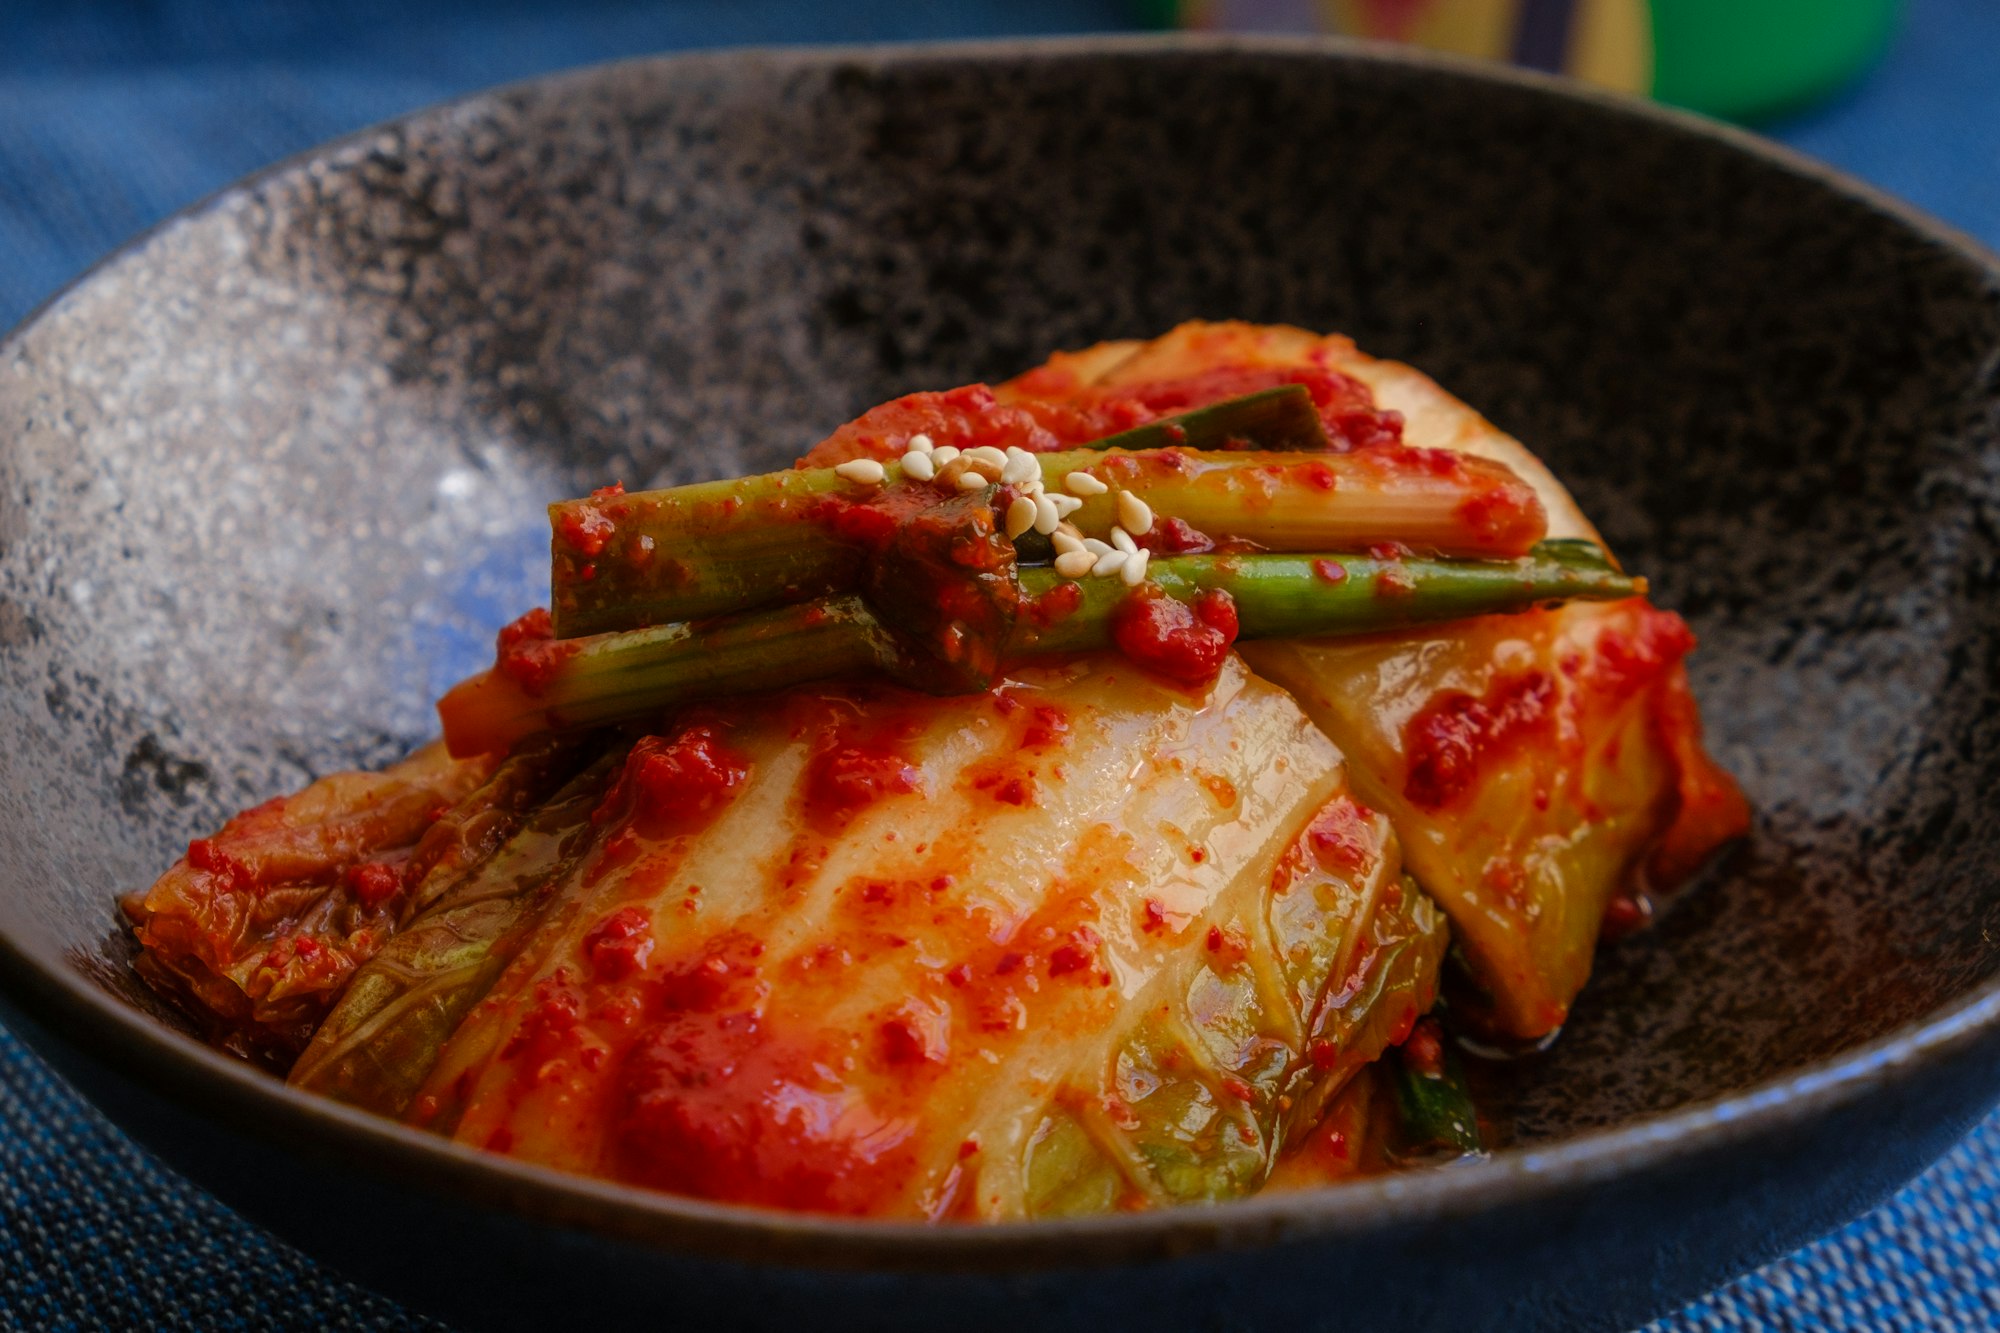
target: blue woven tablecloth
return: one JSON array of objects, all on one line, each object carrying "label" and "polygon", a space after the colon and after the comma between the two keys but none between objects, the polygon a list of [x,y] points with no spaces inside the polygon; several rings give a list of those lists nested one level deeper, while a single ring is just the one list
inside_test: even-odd
[{"label": "blue woven tablecloth", "polygon": [[[664,0],[608,3],[241,0],[0,0],[0,329],[138,229],[260,165],[343,132],[464,91],[566,65],[689,46],[1097,30],[1123,26],[1131,9],[1115,0],[973,0],[915,5],[889,0]],[[0,1030],[0,1328],[401,1329],[436,1328],[345,1282],[244,1222],[146,1157]],[[1654,1324],[1655,1330],[2000,1328],[2000,1114],[1877,1213]],[[1774,128],[1777,137],[1867,178],[2000,248],[2000,4],[1993,0],[1913,0],[1903,36],[1874,77],[1833,105]]]}]

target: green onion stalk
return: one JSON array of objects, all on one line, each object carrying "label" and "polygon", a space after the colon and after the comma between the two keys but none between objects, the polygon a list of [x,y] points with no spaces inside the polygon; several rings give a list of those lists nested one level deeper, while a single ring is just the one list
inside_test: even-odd
[{"label": "green onion stalk", "polygon": [[[452,689],[438,705],[451,752],[464,756],[504,749],[531,735],[646,720],[683,703],[875,673],[932,694],[975,691],[1008,666],[1114,646],[1120,610],[1138,591],[1114,577],[1070,580],[1043,566],[1013,570],[1011,579],[982,575],[995,590],[979,634],[984,652],[943,651],[964,636],[965,622],[911,629],[886,620],[858,594],[843,594],[701,621],[652,626],[542,644],[527,670],[502,663]],[[1593,542],[1548,540],[1516,559],[1475,561],[1409,558],[1390,553],[1208,554],[1149,559],[1144,593],[1189,603],[1215,592],[1228,595],[1240,638],[1309,637],[1363,634],[1420,623],[1518,611],[1566,600],[1613,600],[1644,594],[1645,580],[1623,574]]]},{"label": "green onion stalk", "polygon": [[[1499,463],[1446,451],[1385,448],[1332,453],[1305,389],[1286,385],[1174,417],[1074,449],[1034,456],[1033,479],[976,485],[970,497],[1001,514],[1035,488],[1059,501],[1082,534],[1103,539],[1130,514],[1129,494],[1153,520],[1176,523],[1219,542],[1271,551],[1361,550],[1394,542],[1425,555],[1498,560],[1522,555],[1546,533],[1546,515],[1532,488]],[[882,464],[879,481],[832,468],[810,468],[633,494],[605,493],[552,505],[552,619],[557,637],[571,638],[809,601],[865,587],[884,535],[912,513],[948,498],[966,498],[956,484],[969,464],[955,460],[933,477],[908,476],[901,461]],[[1030,530],[1022,552],[1046,553],[1047,532]]]}]

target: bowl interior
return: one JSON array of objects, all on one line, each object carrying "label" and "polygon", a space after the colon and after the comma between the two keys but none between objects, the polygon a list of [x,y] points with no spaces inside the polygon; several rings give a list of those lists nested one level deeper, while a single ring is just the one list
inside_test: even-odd
[{"label": "bowl interior", "polygon": [[1755,838],[1650,932],[1608,950],[1563,1039],[1504,1080],[1491,1110],[1518,1142],[1544,1142],[1734,1091],[1886,1033],[1977,987],[2000,966],[2000,820],[1988,795],[2000,779],[2000,294],[1992,269],[1860,196],[1674,122],[1429,66],[1267,46],[1249,50],[732,56],[621,65],[471,100],[290,163],[162,230],[49,308],[0,352],[0,924],[10,941],[130,997],[112,903],[230,811],[334,768],[386,760],[431,733],[433,696],[488,653],[493,629],[546,594],[541,501],[620,478],[632,487],[783,465],[847,414],[898,392],[1008,375],[1056,348],[1161,331],[1185,317],[1237,317],[1349,332],[1366,350],[1414,362],[1548,458],[1624,556],[1702,636],[1693,669],[1713,745],[1759,808]]}]

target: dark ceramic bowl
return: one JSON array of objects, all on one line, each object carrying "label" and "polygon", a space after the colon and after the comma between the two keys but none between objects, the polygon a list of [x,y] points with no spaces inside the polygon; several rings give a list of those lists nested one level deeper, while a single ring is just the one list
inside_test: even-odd
[{"label": "dark ceramic bowl", "polygon": [[[159,229],[51,304],[0,347],[0,977],[12,1023],[133,1135],[244,1212],[365,1282],[472,1326],[573,1327],[626,1316],[743,1328],[1611,1327],[1643,1319],[1853,1216],[1922,1168],[2000,1096],[2000,444],[2000,269],[1977,248],[1855,185],[1737,133],[1535,78],[1324,44],[1177,40],[712,55],[625,64],[537,82],[415,116],[280,166]],[[1704,641],[1693,667],[1715,745],[1759,807],[1755,838],[1652,932],[1609,950],[1561,1042],[1509,1076],[1492,1109],[1514,1146],[1482,1164],[1217,1207],[1047,1225],[933,1230],[744,1212],[562,1176],[469,1151],[289,1090],[186,1039],[131,984],[112,903],[233,809],[333,768],[383,761],[429,734],[434,693],[484,654],[495,625],[541,595],[541,500],[617,477],[644,484],[780,465],[844,415],[899,391],[1009,374],[1058,347],[1155,332],[1192,315],[1303,323],[1419,365],[1537,448]]]}]

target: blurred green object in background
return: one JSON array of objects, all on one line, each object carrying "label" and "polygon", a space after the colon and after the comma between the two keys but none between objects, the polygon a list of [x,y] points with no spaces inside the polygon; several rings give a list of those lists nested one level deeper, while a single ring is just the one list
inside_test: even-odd
[{"label": "blurred green object in background", "polygon": [[1755,120],[1799,108],[1836,90],[1866,70],[1889,43],[1902,7],[1901,0],[1134,0],[1136,17],[1151,24],[1239,31],[1322,31],[1401,42],[1462,55],[1503,60],[1734,120]]},{"label": "blurred green object in background", "polygon": [[1899,19],[1901,0],[1655,0],[1651,7],[1654,53],[1653,96],[1661,101],[1733,120],[1755,120],[1799,108],[1835,91],[1866,70],[1886,47]]}]

